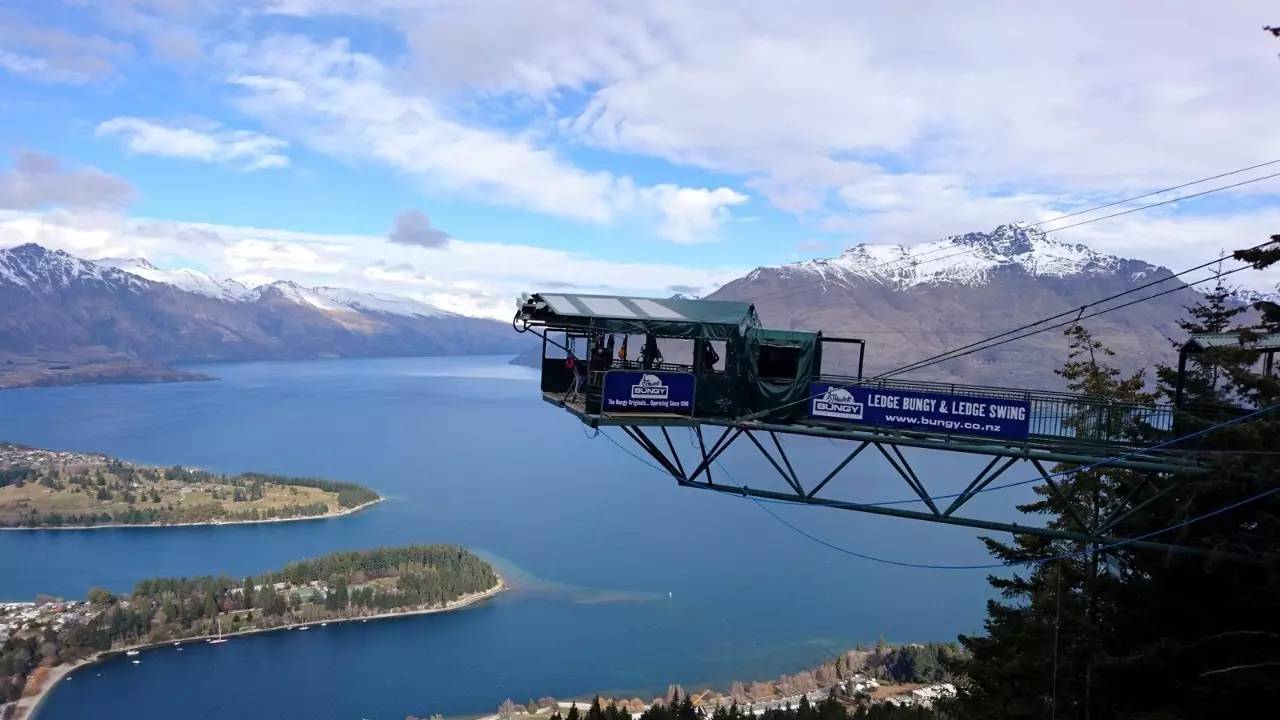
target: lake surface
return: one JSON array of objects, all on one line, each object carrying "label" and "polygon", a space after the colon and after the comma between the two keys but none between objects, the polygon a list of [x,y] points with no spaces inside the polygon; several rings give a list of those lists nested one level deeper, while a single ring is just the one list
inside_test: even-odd
[{"label": "lake surface", "polygon": [[[142,463],[319,476],[365,483],[389,500],[354,516],[321,521],[207,528],[0,532],[0,599],[26,600],[41,592],[79,599],[95,585],[125,592],[142,577],[223,573],[239,577],[335,550],[434,542],[464,544],[495,562],[514,589],[481,606],[451,613],[236,638],[226,644],[144,652],[139,666],[116,660],[75,674],[52,694],[39,716],[44,720],[262,717],[403,719],[406,714],[485,714],[507,697],[580,696],[603,690],[650,698],[671,683],[719,685],[795,671],[860,643],[944,640],[980,629],[988,590],[984,571],[946,571],[895,567],[850,557],[805,538],[745,499],[679,487],[541,399],[531,370],[505,365],[505,356],[252,363],[199,366],[219,379],[213,382],[34,389],[0,392],[0,438],[39,446],[104,452]],[[990,561],[973,531],[830,510],[770,505],[772,511],[823,540],[867,554],[913,562],[961,564]],[[885,462],[868,451],[833,483],[844,497],[875,501],[910,495]],[[932,493],[957,492],[982,465],[981,457],[917,452],[909,454]],[[829,440],[787,440],[799,473],[821,476],[848,451]],[[725,466],[738,482],[763,487],[782,483],[745,441],[726,454]],[[1007,508],[1026,496],[1022,487],[978,498],[978,507]]]}]

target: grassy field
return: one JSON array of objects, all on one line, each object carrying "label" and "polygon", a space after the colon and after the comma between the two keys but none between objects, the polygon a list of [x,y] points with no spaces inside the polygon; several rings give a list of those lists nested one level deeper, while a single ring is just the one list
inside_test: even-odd
[{"label": "grassy field", "polygon": [[[134,508],[145,509],[149,506],[172,509],[181,514],[209,514],[211,506],[221,508],[225,513],[232,514],[255,510],[268,512],[300,505],[325,504],[328,512],[338,509],[338,494],[316,488],[275,485],[266,485],[262,499],[235,501],[230,486],[194,486],[172,481],[162,481],[155,483],[143,483],[135,492],[144,498],[133,503],[126,502],[119,493],[109,500],[98,500],[95,491],[88,491],[77,485],[68,485],[56,490],[37,483],[28,483],[21,487],[11,486],[0,488],[0,526],[14,526],[34,509],[42,514],[57,513],[64,516],[107,513],[114,516]],[[150,488],[156,490],[159,503],[146,496]]]},{"label": "grassy field", "polygon": [[379,499],[376,493],[354,484],[249,473],[222,475],[180,467],[160,468],[135,465],[99,455],[54,452],[0,444],[0,527],[89,526],[111,524],[166,524],[271,520],[323,516]]}]

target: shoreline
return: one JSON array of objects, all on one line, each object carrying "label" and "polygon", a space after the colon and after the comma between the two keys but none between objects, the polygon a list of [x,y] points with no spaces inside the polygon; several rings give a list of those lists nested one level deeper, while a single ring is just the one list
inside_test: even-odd
[{"label": "shoreline", "polygon": [[[132,650],[140,651],[208,640],[217,636],[211,635],[199,635],[179,639],[139,644],[97,652],[85,659],[50,667],[48,676],[44,685],[36,694],[21,698],[13,703],[14,720],[35,720],[45,700],[58,684],[68,679],[73,672],[114,658]],[[378,620],[457,611],[489,599],[509,589],[502,576],[498,575],[498,582],[487,590],[462,596],[439,607],[425,608],[400,612],[390,612],[371,615],[291,623],[269,628],[259,628],[222,635],[224,639],[289,630],[305,626],[318,626],[321,622],[330,624],[347,623],[358,621]]]},{"label": "shoreline", "polygon": [[338,518],[353,514],[386,500],[387,498],[380,495],[377,499],[335,512],[319,515],[282,518],[269,518],[257,520],[237,520],[173,523],[150,523],[144,524],[112,523],[92,525],[28,526],[0,526],[0,531],[57,531],[144,528],[163,529],[185,527],[210,527],[320,520]]}]

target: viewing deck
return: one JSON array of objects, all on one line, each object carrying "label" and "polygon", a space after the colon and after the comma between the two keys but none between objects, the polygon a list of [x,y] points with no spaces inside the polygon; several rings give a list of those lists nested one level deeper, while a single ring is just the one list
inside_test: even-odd
[{"label": "viewing deck", "polygon": [[821,375],[814,385],[854,391],[884,391],[894,396],[946,397],[955,400],[982,402],[1006,400],[1024,404],[1027,409],[1025,437],[995,437],[979,430],[934,428],[903,422],[888,424],[814,416],[813,405],[819,394],[812,394],[799,403],[771,412],[746,413],[739,417],[697,411],[698,402],[691,413],[635,411],[613,412],[602,410],[604,376],[608,371],[590,371],[583,391],[573,396],[557,392],[543,392],[543,400],[567,411],[591,427],[688,427],[705,426],[748,429],[858,441],[888,442],[911,447],[1060,462],[1099,463],[1147,470],[1198,469],[1194,447],[1183,446],[1139,451],[1172,439],[1173,407],[1165,404],[1128,404],[1069,393],[921,381],[860,379],[837,375]]},{"label": "viewing deck", "polygon": [[[537,293],[520,298],[512,327],[519,332],[536,332],[542,339],[541,389],[544,401],[570,412],[589,427],[617,427],[647,458],[635,456],[674,478],[680,486],[759,500],[791,503],[1091,545],[1215,557],[1225,551],[1122,534],[1137,508],[1180,489],[1189,477],[1209,471],[1219,456],[1201,446],[1202,434],[1185,435],[1174,405],[1115,402],[1109,398],[1054,391],[864,377],[865,342],[859,338],[825,337],[821,332],[761,327],[753,305],[735,302]],[[1057,497],[1072,521],[1062,526],[1039,526],[1007,517],[986,517],[971,500],[989,490],[1034,483],[1035,491]],[[1071,500],[1073,472],[1094,466],[1137,471],[1124,480],[1132,487],[1105,512],[1084,512]],[[898,476],[916,497],[885,502],[860,499],[866,468],[852,466],[859,457],[877,464],[871,472]],[[727,475],[717,460],[738,441],[763,461],[749,477]],[[987,456],[975,475],[971,463],[918,463],[912,448]],[[825,438],[843,451],[838,462],[808,443],[782,441],[797,436]],[[994,484],[1014,466],[1029,466],[1029,474],[1008,485]],[[1232,340],[1198,336],[1188,345],[1226,343]],[[1245,417],[1237,408],[1211,408],[1216,413]]]},{"label": "viewing deck", "polygon": [[1198,468],[1194,447],[1144,449],[1171,441],[1175,415],[1170,405],[1118,403],[1105,398],[1052,391],[863,377],[864,342],[860,339],[828,337],[819,332],[762,328],[754,308],[748,303],[536,293],[521,299],[514,323],[517,330],[543,327],[541,386],[544,400],[570,412],[592,427],[617,426],[642,439],[641,427],[667,428],[717,426],[751,435],[756,431],[965,452],[1036,461],[1103,464],[1151,470]]}]

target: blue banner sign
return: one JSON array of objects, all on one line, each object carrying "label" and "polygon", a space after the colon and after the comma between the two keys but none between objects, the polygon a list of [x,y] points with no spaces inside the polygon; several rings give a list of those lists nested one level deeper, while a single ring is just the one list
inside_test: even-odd
[{"label": "blue banner sign", "polygon": [[694,397],[694,376],[690,373],[654,371],[631,371],[611,370],[605,374],[602,399],[603,412],[620,413],[661,413],[692,414]]},{"label": "blue banner sign", "polygon": [[944,433],[1020,439],[1029,435],[1030,403],[1023,400],[910,390],[833,385],[829,383],[811,382],[809,416],[815,420],[848,422],[857,424]]}]

